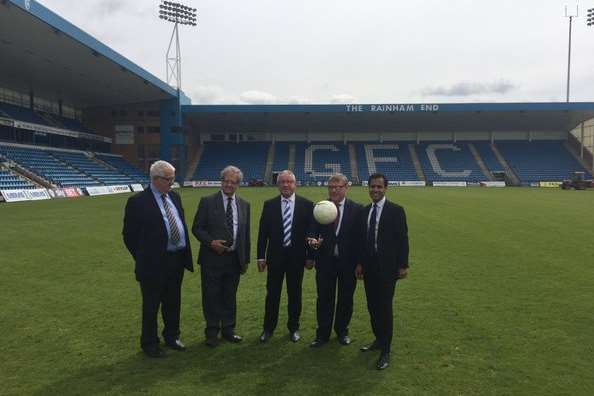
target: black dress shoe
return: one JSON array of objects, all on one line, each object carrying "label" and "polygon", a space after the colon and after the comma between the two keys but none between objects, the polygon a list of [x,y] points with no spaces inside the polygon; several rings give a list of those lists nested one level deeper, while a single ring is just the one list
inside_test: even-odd
[{"label": "black dress shoe", "polygon": [[205,342],[206,345],[212,348],[217,347],[219,342],[217,337],[208,337]]},{"label": "black dress shoe", "polygon": [[376,365],[376,368],[379,370],[383,370],[389,367],[390,357],[389,353],[382,353]]},{"label": "black dress shoe", "polygon": [[166,355],[165,351],[158,346],[156,345],[152,345],[154,346],[148,346],[143,348],[143,350],[144,354],[152,358],[162,358],[166,356]]},{"label": "black dress shoe", "polygon": [[170,348],[174,350],[181,351],[185,351],[186,349],[185,345],[179,340],[177,339],[178,340],[168,341],[165,344],[165,345]]},{"label": "black dress shoe", "polygon": [[340,335],[342,336],[338,336],[338,342],[342,345],[346,346],[351,344],[351,340],[349,336],[347,335]]},{"label": "black dress shoe", "polygon": [[242,341],[242,337],[236,334],[224,334],[223,337],[226,341],[233,343],[238,343]]},{"label": "black dress shoe", "polygon": [[377,341],[374,341],[373,343],[366,345],[360,348],[360,351],[365,352],[376,350],[380,349],[379,348]]},{"label": "black dress shoe", "polygon": [[266,331],[263,331],[259,338],[259,339],[261,343],[265,343],[272,337],[272,333],[265,330]]},{"label": "black dress shoe", "polygon": [[317,338],[315,340],[311,342],[309,346],[312,348],[317,348],[321,346],[326,343],[328,341],[323,339]]},{"label": "black dress shoe", "polygon": [[298,331],[294,331],[289,333],[289,337],[292,342],[298,342],[301,338],[301,337]]}]

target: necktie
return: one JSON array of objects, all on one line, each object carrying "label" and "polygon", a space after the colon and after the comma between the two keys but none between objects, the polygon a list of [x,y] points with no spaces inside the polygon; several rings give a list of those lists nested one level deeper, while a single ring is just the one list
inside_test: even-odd
[{"label": "necktie", "polygon": [[232,201],[232,197],[228,197],[227,199],[226,216],[226,224],[231,236],[231,240],[229,242],[229,246],[232,246],[234,237],[233,218]]},{"label": "necktie", "polygon": [[337,209],[337,215],[335,220],[333,224],[333,228],[335,235],[337,235],[338,225],[339,225],[341,212],[340,211],[341,206],[342,205],[334,203]]},{"label": "necktie", "polygon": [[169,224],[170,232],[170,239],[173,245],[178,245],[180,239],[180,235],[176,220],[172,210],[168,203],[167,198],[166,200],[167,195],[162,193],[161,197],[166,215]]},{"label": "necktie", "polygon": [[285,207],[282,218],[283,224],[283,246],[288,248],[291,244],[291,229],[292,225],[291,206],[291,201],[287,199],[284,199]]},{"label": "necktie", "polygon": [[368,249],[369,252],[373,253],[376,251],[375,246],[376,221],[377,213],[377,205],[373,203],[373,208],[371,213],[367,235],[367,239]]}]

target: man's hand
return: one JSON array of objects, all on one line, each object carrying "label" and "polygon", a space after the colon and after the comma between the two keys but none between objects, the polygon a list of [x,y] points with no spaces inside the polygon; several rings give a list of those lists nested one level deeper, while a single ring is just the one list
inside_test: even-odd
[{"label": "man's hand", "polygon": [[321,244],[323,239],[322,238],[318,239],[314,238],[306,238],[308,245],[315,250],[317,250],[320,246]]},{"label": "man's hand", "polygon": [[257,260],[258,271],[261,272],[265,271],[267,264],[265,260]]},{"label": "man's hand", "polygon": [[360,280],[363,279],[363,274],[364,274],[362,265],[361,264],[357,264],[355,271],[355,274],[356,278]]},{"label": "man's hand", "polygon": [[400,268],[399,270],[399,274],[398,279],[405,279],[407,277],[408,273],[408,268]]},{"label": "man's hand", "polygon": [[305,268],[309,270],[311,270],[314,266],[315,263],[314,260],[309,259],[305,261]]},{"label": "man's hand", "polygon": [[228,249],[227,246],[225,246],[226,241],[224,240],[212,240],[210,246],[217,254],[222,255]]}]

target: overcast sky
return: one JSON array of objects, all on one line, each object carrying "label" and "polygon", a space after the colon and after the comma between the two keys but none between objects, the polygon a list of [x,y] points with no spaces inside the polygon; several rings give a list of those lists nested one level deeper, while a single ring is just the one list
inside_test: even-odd
[{"label": "overcast sky", "polygon": [[[568,35],[568,19],[564,17],[566,4],[570,13],[575,13],[577,3],[557,0],[366,0],[186,0],[182,3],[198,9],[198,27],[181,27],[183,89],[195,104],[286,103],[383,103],[565,101]],[[42,0],[41,3],[158,77],[165,80],[165,54],[173,25],[157,19],[159,0]],[[580,18],[574,19],[571,101],[594,101],[594,27],[586,26],[586,9],[594,6],[593,1],[580,4]]]}]

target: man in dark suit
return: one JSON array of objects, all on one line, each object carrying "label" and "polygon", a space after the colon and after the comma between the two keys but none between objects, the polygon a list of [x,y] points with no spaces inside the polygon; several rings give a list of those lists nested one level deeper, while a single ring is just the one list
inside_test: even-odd
[{"label": "man in dark suit", "polygon": [[368,182],[369,194],[373,203],[364,208],[360,229],[364,231],[365,244],[361,250],[360,261],[356,268],[356,277],[364,279],[368,310],[370,314],[371,324],[375,339],[372,343],[361,348],[363,352],[374,350],[380,350],[380,356],[376,366],[381,371],[389,366],[391,345],[393,332],[393,312],[392,307],[396,283],[398,279],[404,279],[408,273],[408,256],[409,252],[408,231],[405,213],[402,207],[387,200],[384,196],[388,186],[388,179],[382,174],[377,173],[370,176]]},{"label": "man in dark suit", "polygon": [[279,307],[283,281],[286,277],[288,300],[288,326],[290,340],[296,342],[300,340],[299,329],[299,322],[302,306],[302,283],[305,267],[311,269],[314,262],[307,257],[306,233],[311,224],[313,206],[312,202],[295,194],[296,186],[296,180],[294,175],[291,171],[285,170],[278,175],[277,184],[281,195],[264,202],[263,208],[260,220],[257,248],[258,268],[261,273],[268,268],[266,287],[267,289],[263,330],[260,338],[260,342],[267,342],[274,332],[278,321]]},{"label": "man in dark suit", "polygon": [[359,223],[362,206],[346,198],[348,187],[348,179],[343,174],[334,174],[328,181],[329,200],[337,206],[337,217],[333,223],[326,225],[321,225],[314,220],[309,234],[308,243],[314,249],[315,259],[317,295],[316,308],[318,325],[315,339],[309,346],[315,348],[324,344],[329,340],[333,324],[340,344],[348,346],[351,342],[348,331],[348,327],[353,313],[353,297],[356,287],[355,270],[359,253],[360,238]]},{"label": "man in dark suit", "polygon": [[192,228],[193,235],[201,242],[198,261],[201,266],[202,298],[203,311],[206,323],[205,333],[207,346],[217,347],[219,331],[225,340],[234,343],[242,342],[242,337],[236,334],[236,298],[240,275],[246,272],[250,259],[250,206],[248,202],[237,196],[236,191],[243,178],[241,170],[234,166],[227,166],[221,173],[221,190],[200,200]]},{"label": "man in dark suit", "polygon": [[184,269],[193,271],[192,255],[180,196],[171,189],[175,176],[175,168],[166,161],[156,161],[150,168],[151,182],[149,188],[129,198],[126,204],[123,231],[124,242],[135,261],[135,273],[140,285],[142,296],[142,322],[141,347],[146,355],[153,357],[163,357],[166,353],[160,348],[157,333],[157,316],[160,306],[164,324],[162,335],[167,346],[175,350],[182,351],[186,348],[180,340],[180,313],[181,291]]}]

